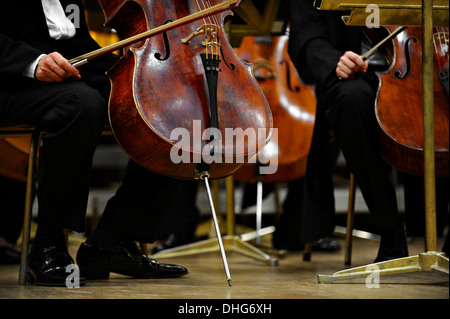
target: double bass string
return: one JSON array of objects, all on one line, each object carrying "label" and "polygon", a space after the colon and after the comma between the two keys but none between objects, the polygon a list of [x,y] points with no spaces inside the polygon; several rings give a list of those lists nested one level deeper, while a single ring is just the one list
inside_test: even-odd
[{"label": "double bass string", "polygon": [[[448,69],[448,56],[449,52],[448,47],[448,32],[447,28],[441,27],[437,27],[439,28],[434,28],[438,31],[434,34],[437,35],[438,41],[436,41],[436,36],[433,36],[433,42],[435,50],[435,54],[437,59],[439,70],[443,71],[447,66]],[[442,38],[444,38],[444,42],[442,42]]]},{"label": "double bass string", "polygon": [[[209,20],[211,24],[215,24],[217,27],[219,24],[219,23],[215,15],[210,15],[209,17],[208,15],[208,20]],[[210,1],[208,0],[201,0],[202,4],[204,5],[204,9],[210,8],[211,6]],[[196,0],[197,2],[198,4],[198,0]],[[211,21],[213,20],[214,22]]]},{"label": "double bass string", "polygon": [[441,27],[433,28],[433,40],[434,52],[437,63],[437,68],[436,72],[438,78],[448,97],[449,65],[449,60],[448,56],[449,52],[448,43],[448,28]]},{"label": "double bass string", "polygon": [[[219,51],[220,43],[218,38],[218,34],[216,33],[212,43],[209,45],[207,45],[211,42],[206,42],[206,52],[208,56],[208,50],[210,50],[212,55],[216,55],[217,56],[219,55]],[[219,27],[219,23],[215,15],[210,15],[206,17],[208,21],[204,18],[203,17],[203,21],[205,25],[207,24],[214,25],[217,31]],[[208,0],[200,0],[201,4],[200,5],[199,0],[196,0],[197,6],[198,6],[200,10],[205,10],[211,7],[210,1]],[[205,34],[206,41],[208,39],[208,34]]]},{"label": "double bass string", "polygon": [[[203,7],[200,5],[199,0],[196,0],[197,5],[200,10],[204,10],[210,7],[209,1],[208,3],[206,3],[202,0],[201,1],[201,5],[202,3]],[[211,16],[209,16],[207,17],[209,24],[213,24],[211,20]],[[203,22],[206,24],[207,23],[205,19],[206,18],[203,18]]]},{"label": "double bass string", "polygon": [[433,36],[433,41],[434,49],[436,57],[438,63],[438,67],[440,71],[441,69],[440,53],[442,46],[440,32],[438,28],[436,28],[437,30],[437,32],[433,34],[437,35],[439,42],[439,48],[437,47],[436,40],[436,36]]}]

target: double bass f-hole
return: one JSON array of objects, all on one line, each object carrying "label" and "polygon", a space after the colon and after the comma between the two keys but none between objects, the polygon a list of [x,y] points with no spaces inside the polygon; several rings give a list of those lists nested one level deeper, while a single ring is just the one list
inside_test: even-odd
[{"label": "double bass f-hole", "polygon": [[410,37],[406,42],[404,47],[405,53],[406,64],[406,68],[405,70],[397,69],[394,74],[396,78],[401,79],[401,80],[407,77],[409,74],[411,70],[411,64],[410,51],[412,44],[417,42],[417,39],[414,37]]},{"label": "double bass f-hole", "polygon": [[293,92],[300,92],[301,89],[300,86],[297,86],[293,87],[291,77],[292,79],[291,71],[288,63],[289,62],[284,59],[280,61],[280,64],[284,64],[286,67],[286,82],[289,90],[290,90]]},{"label": "double bass f-hole", "polygon": [[220,46],[220,50],[223,60],[223,61],[228,68],[233,71],[237,68],[236,67],[233,63],[228,63],[228,62],[223,52],[222,46],[221,48]]},{"label": "double bass f-hole", "polygon": [[[167,33],[165,30],[163,33],[164,46],[165,48],[165,53],[164,57],[159,53],[155,53],[154,57],[158,60],[160,61],[164,61],[168,59],[170,55],[170,46],[168,38]],[[173,20],[168,20],[163,24],[171,23],[172,21]]]}]

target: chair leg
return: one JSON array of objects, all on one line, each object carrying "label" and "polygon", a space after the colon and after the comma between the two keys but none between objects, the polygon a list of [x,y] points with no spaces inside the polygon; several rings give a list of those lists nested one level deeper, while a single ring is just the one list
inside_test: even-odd
[{"label": "chair leg", "polygon": [[345,260],[345,265],[351,265],[352,244],[354,223],[354,213],[355,201],[356,185],[353,173],[350,176],[349,194],[348,207],[347,218],[346,237]]},{"label": "chair leg", "polygon": [[149,252],[147,243],[143,242],[140,242],[139,245],[139,247],[142,253],[147,256],[149,255]]},{"label": "chair leg", "polygon": [[305,261],[309,261],[311,260],[312,248],[312,243],[305,243],[304,251],[303,256],[303,260]]},{"label": "chair leg", "polygon": [[20,267],[19,276],[19,285],[25,285],[26,281],[30,236],[31,223],[32,219],[32,208],[34,196],[33,191],[34,193],[35,174],[36,170],[37,154],[39,146],[40,136],[40,129],[35,129],[31,137],[30,152],[29,157],[28,170],[26,192],[26,197],[24,217],[22,236],[22,246]]}]

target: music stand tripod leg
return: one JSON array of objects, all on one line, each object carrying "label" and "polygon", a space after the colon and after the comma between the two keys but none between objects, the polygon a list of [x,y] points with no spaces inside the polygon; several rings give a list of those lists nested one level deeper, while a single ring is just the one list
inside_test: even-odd
[{"label": "music stand tripod leg", "polygon": [[448,264],[449,260],[443,253],[435,252],[425,252],[418,255],[381,262],[339,271],[331,275],[317,275],[318,282],[330,284],[338,281],[380,275],[389,275],[413,272],[438,272],[449,275],[449,271]]}]

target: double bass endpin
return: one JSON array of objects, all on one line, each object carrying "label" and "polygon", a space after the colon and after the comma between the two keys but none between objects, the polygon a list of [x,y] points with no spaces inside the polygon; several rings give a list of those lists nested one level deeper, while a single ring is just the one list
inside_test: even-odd
[{"label": "double bass endpin", "polygon": [[222,240],[221,234],[218,223],[211,192],[208,181],[209,177],[209,172],[205,171],[200,172],[196,170],[196,177],[198,173],[199,178],[204,180],[208,198],[210,206],[217,238],[219,245],[220,250],[225,271],[228,284],[230,286],[232,285],[230,273],[226,256],[224,246]]}]

